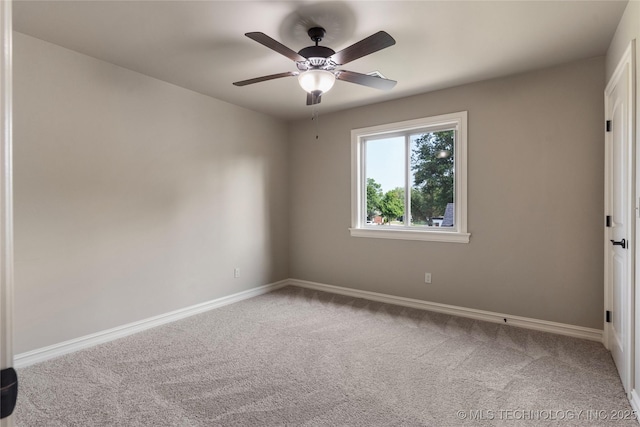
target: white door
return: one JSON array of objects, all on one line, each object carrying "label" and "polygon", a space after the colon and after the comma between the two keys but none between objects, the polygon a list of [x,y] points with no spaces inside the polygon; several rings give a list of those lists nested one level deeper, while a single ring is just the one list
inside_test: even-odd
[{"label": "white door", "polygon": [[607,219],[605,238],[605,270],[606,278],[605,305],[609,313],[606,325],[607,343],[619,372],[625,390],[629,393],[633,385],[631,363],[633,359],[632,330],[634,274],[634,229],[635,223],[634,152],[632,128],[633,119],[632,78],[632,57],[625,55],[605,90],[606,134],[606,199],[605,204]]}]

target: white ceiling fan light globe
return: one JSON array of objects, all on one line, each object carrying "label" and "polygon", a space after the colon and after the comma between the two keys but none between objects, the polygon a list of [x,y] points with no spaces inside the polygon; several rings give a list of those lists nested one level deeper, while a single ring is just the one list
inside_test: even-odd
[{"label": "white ceiling fan light globe", "polygon": [[307,92],[311,93],[315,91],[319,91],[325,93],[333,87],[336,79],[335,75],[330,71],[319,69],[312,69],[299,74],[298,78],[300,86]]}]

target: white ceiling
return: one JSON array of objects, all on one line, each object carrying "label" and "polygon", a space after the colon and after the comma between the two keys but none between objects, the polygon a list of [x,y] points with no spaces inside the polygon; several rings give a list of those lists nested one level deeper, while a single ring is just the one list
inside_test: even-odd
[{"label": "white ceiling", "polygon": [[263,32],[296,51],[312,44],[305,32],[310,26],[323,26],[328,34],[321,44],[338,51],[380,30],[386,31],[396,39],[396,45],[350,63],[341,68],[362,73],[378,70],[385,76],[399,82],[389,93],[340,81],[323,98],[318,111],[324,113],[568,62],[580,59],[604,55],[626,5],[626,1],[321,1],[50,1],[16,1],[13,7],[15,30],[174,84],[238,105],[285,119],[309,117],[313,108],[305,105],[306,96],[293,76],[242,87],[233,86],[231,82],[297,69],[292,61],[245,37],[245,32]]}]

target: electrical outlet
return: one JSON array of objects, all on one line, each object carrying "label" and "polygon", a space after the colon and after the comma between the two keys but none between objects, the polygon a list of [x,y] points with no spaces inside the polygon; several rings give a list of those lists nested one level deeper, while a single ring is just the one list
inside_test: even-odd
[{"label": "electrical outlet", "polygon": [[425,277],[424,282],[427,284],[431,284],[432,282],[432,278],[431,273],[425,273]]},{"label": "electrical outlet", "polygon": [[234,267],[234,278],[239,278],[240,276],[240,268],[236,267],[235,269]]}]

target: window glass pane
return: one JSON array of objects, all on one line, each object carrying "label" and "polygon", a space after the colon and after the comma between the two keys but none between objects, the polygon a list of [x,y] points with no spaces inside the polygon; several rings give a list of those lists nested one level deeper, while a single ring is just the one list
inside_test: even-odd
[{"label": "window glass pane", "polygon": [[454,162],[455,130],[445,130],[418,134],[410,136],[411,156],[410,174],[411,196],[411,226],[446,227],[451,228],[455,226],[454,203]]},{"label": "window glass pane", "polygon": [[405,137],[394,137],[392,138],[369,140],[365,144],[366,197],[365,206],[366,224],[372,226],[376,225],[383,226],[400,226],[404,224],[405,191],[406,163]]}]

